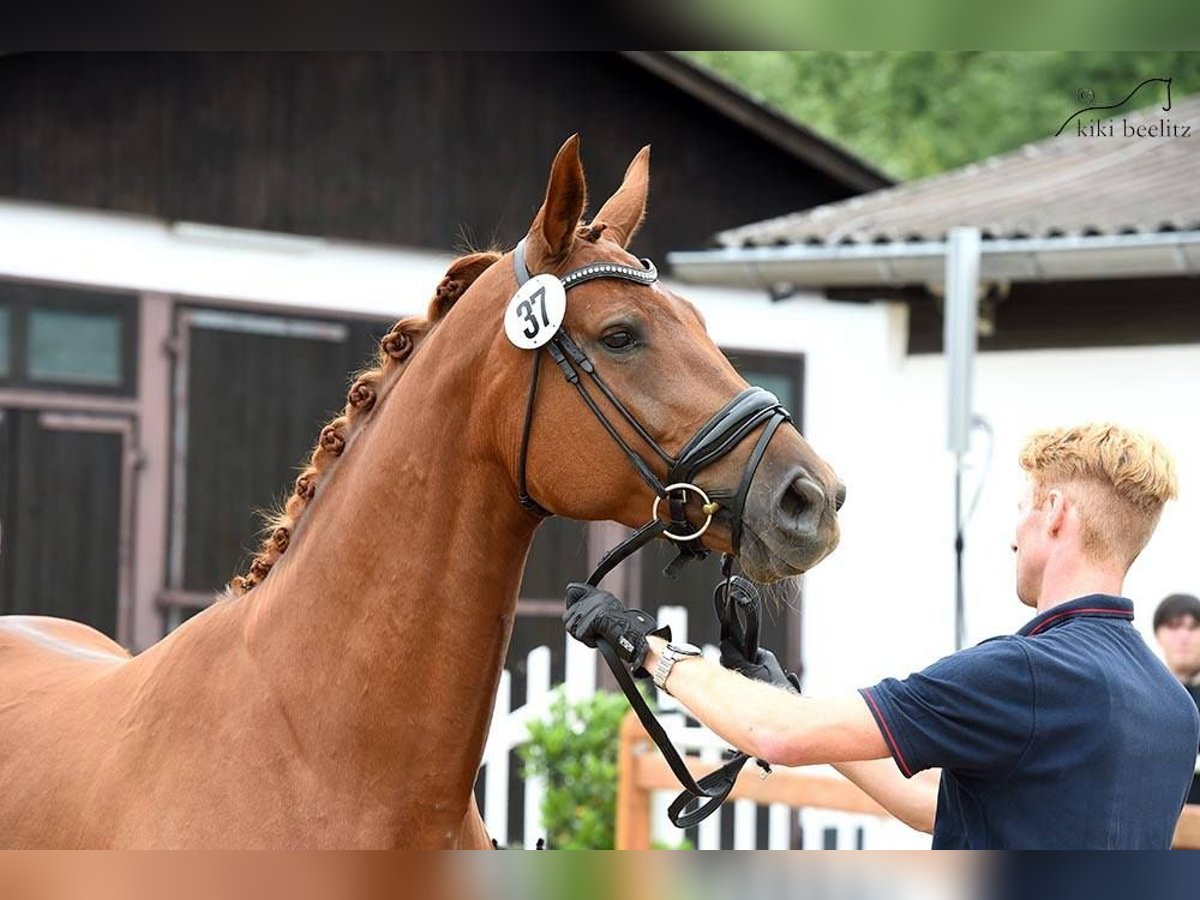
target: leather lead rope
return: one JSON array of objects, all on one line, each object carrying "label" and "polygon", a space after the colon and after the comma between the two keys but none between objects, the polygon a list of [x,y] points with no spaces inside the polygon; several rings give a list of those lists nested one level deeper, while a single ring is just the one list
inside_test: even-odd
[{"label": "leather lead rope", "polygon": [[[725,764],[696,780],[638,689],[629,670],[608,642],[598,639],[597,647],[647,733],[659,749],[683,789],[668,808],[668,819],[680,829],[692,827],[716,812],[733,788],[743,767],[750,757],[739,751],[727,751],[730,755]],[[721,625],[721,640],[733,640],[749,660],[757,656],[761,611],[757,596],[750,592],[734,590],[737,577],[731,575],[732,557],[726,554],[722,561],[722,572],[725,577],[714,592],[714,607]],[[594,587],[621,562],[653,540],[667,527],[663,521],[655,520],[642,527],[628,539],[605,555],[586,583]],[[771,770],[765,761],[755,760],[767,774]]]},{"label": "leather lead rope", "polygon": [[[668,808],[668,818],[676,827],[687,828],[700,822],[717,810],[727,797],[747,759],[744,754],[737,753],[724,765],[698,780],[694,779],[685,762],[639,691],[628,668],[607,641],[597,640],[597,647],[647,733],[657,746],[673,773],[684,789]],[[604,557],[586,583],[594,587],[617,565],[658,536],[668,526],[660,520],[655,520],[640,529]]]},{"label": "leather lead rope", "polygon": [[523,425],[521,448],[521,463],[518,469],[518,500],[523,507],[543,517],[548,517],[552,514],[529,495],[527,487],[525,458],[527,451],[531,431],[535,401],[539,379],[541,356],[540,350],[534,352],[530,387],[527,398],[526,409]]},{"label": "leather lead rope", "polygon": [[[684,789],[668,809],[668,817],[673,824],[680,828],[688,828],[700,822],[718,809],[728,795],[748,757],[739,751],[724,765],[696,781],[637,688],[629,671],[610,644],[600,639],[597,647],[614,675],[646,731],[662,753],[664,758]],[[693,809],[692,804],[700,804]]]}]

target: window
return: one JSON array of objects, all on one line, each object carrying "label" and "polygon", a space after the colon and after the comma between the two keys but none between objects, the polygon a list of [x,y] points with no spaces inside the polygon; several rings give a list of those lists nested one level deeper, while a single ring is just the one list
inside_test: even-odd
[{"label": "window", "polygon": [[764,388],[772,393],[791,411],[796,410],[796,402],[797,384],[795,376],[755,370],[752,365],[741,368],[740,372],[749,382]]},{"label": "window", "polygon": [[136,383],[137,300],[133,295],[0,280],[0,383],[12,387],[96,394],[134,394]]},{"label": "window", "polygon": [[121,317],[115,313],[98,313],[41,307],[30,310],[29,320],[29,378],[33,381],[79,384],[101,387],[118,387],[123,381],[122,361],[123,331]]},{"label": "window", "polygon": [[761,386],[775,394],[780,400],[797,418],[797,427],[800,427],[801,410],[803,394],[804,356],[758,351],[726,350],[726,355],[739,372],[749,383]]}]

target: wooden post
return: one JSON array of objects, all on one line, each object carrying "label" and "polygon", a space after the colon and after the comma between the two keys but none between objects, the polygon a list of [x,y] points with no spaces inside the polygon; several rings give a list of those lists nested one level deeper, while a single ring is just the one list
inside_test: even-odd
[{"label": "wooden post", "polygon": [[651,808],[651,793],[639,783],[637,758],[643,750],[647,736],[634,712],[630,710],[621,723],[619,751],[615,849],[649,850],[651,846],[650,822]]}]

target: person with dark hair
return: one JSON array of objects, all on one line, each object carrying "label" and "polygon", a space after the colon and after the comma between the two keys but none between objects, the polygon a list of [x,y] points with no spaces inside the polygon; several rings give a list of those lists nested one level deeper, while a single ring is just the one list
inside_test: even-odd
[{"label": "person with dark hair", "polygon": [[[656,634],[657,625],[644,612],[626,609],[612,593],[576,583],[567,587],[565,621],[569,634],[593,647],[602,638],[636,671],[653,674],[654,682],[732,746],[767,762],[788,765],[831,763],[902,821],[933,834],[934,849],[1165,849],[1170,847],[1193,773],[1200,732],[1200,712],[1133,625],[1133,603],[1122,595],[1126,572],[1154,533],[1164,504],[1178,493],[1173,463],[1161,445],[1144,435],[1106,422],[1036,433],[1024,446],[1019,462],[1027,474],[1014,535],[1017,598],[1037,613],[1021,630],[951,655],[904,679],[889,678],[855,693],[824,698],[801,696],[769,650],[758,649],[753,660],[723,642],[721,666],[707,660],[689,645],[674,645]],[[940,768],[940,783],[926,788],[914,775]]]},{"label": "person with dark hair", "polygon": [[[1189,594],[1171,594],[1159,604],[1154,615],[1153,624],[1155,637],[1162,650],[1167,666],[1188,692],[1200,710],[1200,598]],[[1200,804],[1200,757],[1198,757],[1197,769],[1187,801],[1191,804]]]}]

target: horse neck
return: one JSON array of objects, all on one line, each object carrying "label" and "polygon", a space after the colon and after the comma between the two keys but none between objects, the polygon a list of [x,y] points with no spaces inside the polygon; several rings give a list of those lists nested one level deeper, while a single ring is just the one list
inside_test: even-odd
[{"label": "horse neck", "polygon": [[[470,403],[477,389],[470,367],[458,375],[415,367],[416,359],[360,434],[352,440],[285,554],[264,583],[244,598],[248,603],[247,642],[292,720],[300,744],[335,762],[350,789],[357,784],[377,797],[391,789],[399,805],[414,802],[414,783],[427,807],[431,797],[443,797],[461,819],[480,761],[513,622],[517,592],[535,523],[513,498],[512,477],[480,447],[480,411]],[[434,390],[419,390],[421,382],[432,382]]]}]

